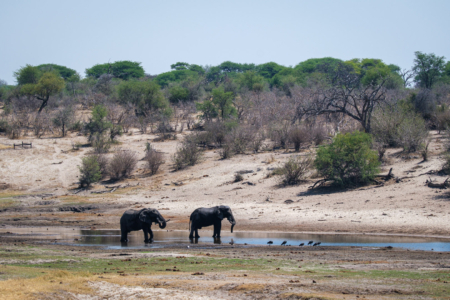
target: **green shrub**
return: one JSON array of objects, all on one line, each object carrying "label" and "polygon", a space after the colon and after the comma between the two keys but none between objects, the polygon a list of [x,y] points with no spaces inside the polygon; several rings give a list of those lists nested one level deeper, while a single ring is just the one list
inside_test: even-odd
[{"label": "green shrub", "polygon": [[96,156],[90,155],[91,156],[84,157],[82,160],[82,165],[83,166],[79,167],[80,173],[80,178],[79,182],[81,187],[85,187],[83,186],[89,187],[92,183],[97,182],[102,178],[100,167]]},{"label": "green shrub", "polygon": [[316,158],[314,164],[320,175],[325,177],[325,179],[334,181],[339,186],[353,186],[365,184],[373,180],[378,171],[379,163],[377,153],[370,148],[372,140],[370,135],[362,132],[352,132],[354,133],[339,134],[335,137],[332,143],[326,146],[323,146],[318,149]]}]

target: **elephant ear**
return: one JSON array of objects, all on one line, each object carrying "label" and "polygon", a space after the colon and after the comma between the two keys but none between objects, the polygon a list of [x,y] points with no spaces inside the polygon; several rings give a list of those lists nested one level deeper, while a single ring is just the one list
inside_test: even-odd
[{"label": "elephant ear", "polygon": [[224,217],[222,212],[219,208],[217,211],[217,217],[221,220],[223,220]]},{"label": "elephant ear", "polygon": [[144,210],[139,214],[139,219],[141,222],[145,222],[146,220],[146,216],[147,218],[146,213],[148,211]]}]

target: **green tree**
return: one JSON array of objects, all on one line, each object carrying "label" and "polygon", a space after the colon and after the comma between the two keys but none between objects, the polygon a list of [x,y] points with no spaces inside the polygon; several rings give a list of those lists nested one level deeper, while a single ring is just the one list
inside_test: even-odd
[{"label": "green tree", "polygon": [[216,118],[218,114],[216,106],[215,106],[211,100],[207,99],[200,103],[196,103],[196,106],[197,110],[202,112],[202,113],[199,117],[207,122],[209,122],[214,118]]},{"label": "green tree", "polygon": [[96,135],[100,136],[104,136],[109,129],[111,128],[112,124],[108,121],[106,117],[107,117],[108,111],[106,107],[102,105],[95,105],[92,111],[92,115],[90,119],[85,128],[89,134],[89,142],[93,142],[94,138]]},{"label": "green tree", "polygon": [[54,71],[58,72],[61,77],[65,80],[66,80],[77,73],[76,71],[67,67],[55,64],[43,64],[36,66],[40,71],[45,72],[49,72]]},{"label": "green tree", "polygon": [[184,62],[178,62],[176,63],[171,65],[171,69],[174,70],[187,70],[189,66],[189,64]]},{"label": "green tree", "polygon": [[156,111],[166,116],[170,116],[171,112],[168,100],[164,96],[161,90],[159,85],[152,81],[144,81],[132,80],[130,81],[125,81],[119,84],[118,91],[119,101],[124,104],[129,102],[133,104],[137,107],[139,113],[146,115],[148,115],[150,111]]},{"label": "green tree", "polygon": [[332,143],[326,146],[319,147],[314,164],[319,173],[327,180],[335,181],[333,182],[340,186],[354,186],[368,183],[372,180],[379,170],[379,163],[376,151],[371,150],[371,135],[363,132],[352,132],[354,133],[339,134],[335,137]]},{"label": "green tree", "polygon": [[212,94],[213,98],[212,102],[216,107],[219,114],[222,120],[226,119],[232,116],[236,116],[236,110],[234,106],[233,105],[234,94],[231,92],[225,92],[223,88],[216,88],[218,89],[213,89]]},{"label": "green tree", "polygon": [[434,53],[428,54],[423,53],[419,51],[415,51],[415,56],[413,70],[416,74],[415,79],[416,84],[420,87],[430,89],[439,79],[441,77],[445,67],[445,57],[441,56],[441,57],[435,55]]},{"label": "green tree", "polygon": [[[50,96],[51,96],[60,92],[64,89],[65,85],[64,79],[60,77],[57,73],[53,72],[44,72],[35,84],[30,82],[20,85],[20,91],[22,94],[29,95],[34,97],[38,100],[43,101],[38,111],[39,114],[47,106]],[[22,72],[19,70],[20,75],[17,76],[18,82],[22,81]],[[25,76],[29,79],[32,79],[32,75],[31,77]]]},{"label": "green tree", "polygon": [[119,78],[125,80],[132,78],[139,78],[144,77],[144,70],[142,66],[141,66],[139,62],[125,61],[117,61],[113,63],[98,64],[90,68],[86,69],[85,73],[87,77],[93,77],[98,79],[101,75],[106,74],[112,74],[115,78]]},{"label": "green tree", "polygon": [[245,72],[239,76],[238,81],[240,84],[241,88],[246,88],[251,91],[260,91],[264,87],[264,83],[265,81],[263,77],[257,74],[257,72],[253,71],[247,71]]},{"label": "green tree", "polygon": [[262,64],[257,67],[258,69],[258,74],[262,76],[267,79],[269,79],[273,78],[273,77],[284,69],[287,68],[274,62],[270,62],[268,63]]},{"label": "green tree", "polygon": [[18,85],[33,84],[37,84],[41,75],[41,71],[36,67],[35,67],[28,64],[26,66],[19,69],[18,71],[14,72],[14,75],[17,81]]}]

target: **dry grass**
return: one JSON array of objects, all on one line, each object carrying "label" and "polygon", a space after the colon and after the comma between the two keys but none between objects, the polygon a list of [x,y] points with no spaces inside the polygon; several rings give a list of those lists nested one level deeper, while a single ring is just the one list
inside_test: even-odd
[{"label": "dry grass", "polygon": [[14,148],[12,146],[8,145],[0,144],[0,150],[9,149]]},{"label": "dry grass", "polygon": [[[9,279],[4,281],[0,281],[0,299],[33,299],[37,298],[37,294],[53,293],[56,292],[64,291],[77,294],[93,294],[92,289],[87,285],[88,281],[96,280],[92,274],[88,273],[72,273],[62,270],[46,271],[44,275],[32,278],[23,278]],[[14,267],[9,266],[8,269],[15,268],[23,270],[28,268]],[[44,269],[40,269],[41,273],[44,273]],[[34,270],[36,272],[36,268],[29,268]]]}]

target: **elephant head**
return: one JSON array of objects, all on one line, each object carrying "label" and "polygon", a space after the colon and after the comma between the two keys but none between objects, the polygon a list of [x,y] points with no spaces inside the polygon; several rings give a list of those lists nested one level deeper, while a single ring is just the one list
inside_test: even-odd
[{"label": "elephant head", "polygon": [[144,209],[140,212],[139,217],[139,221],[147,223],[151,225],[153,223],[158,224],[161,229],[164,229],[166,226],[166,222],[170,221],[168,220],[166,221],[161,215],[157,209]]},{"label": "elephant head", "polygon": [[236,222],[233,215],[230,207],[228,206],[218,206],[218,214],[220,219],[227,218],[227,219],[231,224],[231,233],[233,233],[233,229],[236,224]]}]

